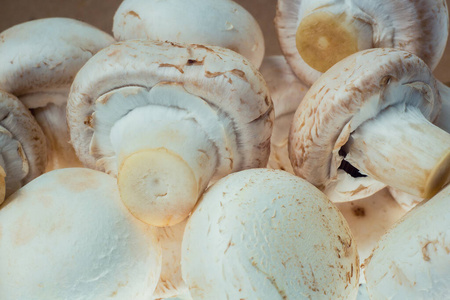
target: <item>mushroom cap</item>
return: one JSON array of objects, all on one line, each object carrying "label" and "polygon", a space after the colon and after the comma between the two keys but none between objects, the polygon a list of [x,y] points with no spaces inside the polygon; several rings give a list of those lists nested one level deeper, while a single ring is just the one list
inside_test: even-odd
[{"label": "mushroom cap", "polygon": [[183,238],[182,249],[182,275],[194,299],[298,299],[299,295],[315,299],[323,296],[335,299],[354,299],[357,293],[359,274],[359,262],[355,244],[345,219],[327,197],[312,185],[298,177],[280,170],[252,169],[231,174],[217,182],[206,191],[188,221]]},{"label": "mushroom cap", "polygon": [[[371,196],[363,199],[339,203],[335,204],[347,221],[356,243],[359,256],[361,262],[368,258],[372,252],[380,238],[388,231],[390,227],[402,217],[406,212],[391,196],[387,189],[384,189]],[[360,276],[360,282],[365,282],[364,276]]]},{"label": "mushroom cap", "polygon": [[[75,75],[84,63],[98,51],[114,42],[113,38],[105,32],[83,22],[66,18],[48,18],[26,22],[12,27],[0,33],[0,63],[2,67],[0,73],[0,88],[21,98],[29,109],[44,106],[49,102],[61,101],[61,97],[52,97],[40,98],[36,104],[36,98],[26,99],[27,94],[39,92],[53,92],[57,94],[68,90]],[[64,102],[67,98],[62,97]]]},{"label": "mushroom cap", "polygon": [[[105,157],[112,158],[116,155],[109,140],[109,132],[114,123],[136,107],[151,105],[165,105],[165,103],[149,103],[149,101],[158,101],[158,97],[143,97],[143,102],[127,103],[114,108],[103,126],[95,117],[95,109],[101,105],[106,106],[110,95],[124,86],[131,89],[130,93],[140,92],[146,89],[150,94],[159,92],[172,85],[202,99],[214,109],[219,117],[227,120],[223,130],[230,134],[228,142],[234,147],[232,159],[221,157],[217,169],[224,169],[234,171],[246,168],[265,166],[269,155],[270,137],[273,119],[273,105],[263,78],[253,65],[240,55],[227,49],[200,45],[186,45],[146,40],[129,40],[115,44],[102,50],[89,60],[77,75],[72,86],[67,107],[67,115],[72,143],[78,156],[85,166],[113,173],[117,171],[112,164],[107,166],[96,162]],[[93,136],[102,125],[102,133],[106,138],[96,145],[90,145]],[[237,142],[230,141],[234,137]]]},{"label": "mushroom cap", "polygon": [[[15,192],[17,188],[27,183],[44,172],[47,161],[47,147],[45,137],[41,129],[29,111],[15,96],[0,90],[0,127],[4,128],[12,140],[16,140],[20,146],[17,149],[19,157],[25,157],[19,162],[10,162],[21,165],[24,160],[27,162],[27,167],[28,171],[26,176],[17,183],[17,179],[12,179],[11,176],[14,176],[15,171],[11,169],[6,168],[6,197]],[[0,147],[0,157],[3,157],[2,152],[5,151],[5,146],[3,143]],[[9,163],[5,162],[8,166],[12,167]],[[1,136],[5,132],[0,132]],[[4,161],[6,158],[2,158]]]},{"label": "mushroom cap", "polygon": [[122,204],[114,178],[94,170],[73,168],[57,170],[42,175],[8,198],[0,210],[0,278],[0,293],[4,299],[105,299],[112,297],[119,299],[149,299],[158,281],[161,268],[161,250],[153,228],[135,219]]},{"label": "mushroom cap", "polygon": [[281,169],[294,174],[288,155],[288,149],[289,129],[296,110],[307,91],[308,87],[299,80],[292,71],[282,55],[265,57],[261,66],[260,71],[264,78],[270,91],[274,107],[275,117],[272,133],[271,144],[271,150],[268,165],[269,168],[276,169]]},{"label": "mushroom cap", "polygon": [[297,110],[290,130],[289,153],[292,165],[296,174],[304,178],[323,191],[334,201],[346,201],[364,198],[383,188],[384,184],[369,177],[352,177],[339,167],[344,158],[339,152],[347,142],[352,132],[365,121],[375,117],[381,111],[390,106],[403,103],[419,108],[425,117],[431,121],[435,120],[441,105],[441,100],[430,70],[422,60],[413,54],[396,49],[380,48],[362,51],[349,56],[332,67],[317,80],[306,94]]},{"label": "mushroom cap", "polygon": [[428,201],[423,201],[409,212],[382,237],[372,255],[365,263],[365,274],[369,296],[373,299],[445,299],[450,293],[450,261],[449,257],[450,221],[448,215],[450,200],[450,186],[448,186]]},{"label": "mushroom cap", "polygon": [[258,68],[261,64],[264,54],[264,40],[262,32],[256,20],[241,6],[233,1],[227,0],[187,0],[183,1],[173,0],[164,1],[154,0],[124,0],[114,15],[113,34],[117,40],[140,39],[148,39],[162,41],[168,41],[180,43],[212,45],[230,49],[241,54]]},{"label": "mushroom cap", "polygon": [[401,1],[386,0],[382,1],[364,0],[353,1],[301,0],[278,0],[277,12],[275,23],[281,48],[283,53],[294,72],[302,81],[310,85],[316,81],[322,73],[312,68],[304,62],[296,47],[296,32],[301,20],[311,12],[324,11],[336,9],[338,11],[346,11],[356,19],[372,27],[373,35],[372,40],[373,48],[396,48],[413,53],[421,58],[432,70],[436,67],[445,50],[448,33],[448,11],[446,1],[427,0]]}]

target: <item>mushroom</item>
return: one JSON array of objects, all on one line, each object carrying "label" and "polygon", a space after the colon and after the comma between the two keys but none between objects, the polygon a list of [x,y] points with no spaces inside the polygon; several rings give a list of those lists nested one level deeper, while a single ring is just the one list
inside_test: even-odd
[{"label": "mushroom", "polygon": [[124,0],[114,15],[114,22],[113,27],[114,37],[119,41],[131,39],[148,39],[160,41],[169,41],[179,43],[211,45],[230,49],[239,53],[245,57],[258,68],[261,64],[264,54],[264,40],[262,32],[256,20],[241,6],[230,0],[186,0],[182,1],[174,0],[161,1],[157,0]]},{"label": "mushroom", "polygon": [[44,172],[47,161],[47,152],[45,137],[42,131],[36,121],[28,110],[17,98],[12,95],[0,90],[0,205],[5,198],[30,181]]},{"label": "mushroom", "polygon": [[304,82],[310,85],[318,79],[320,75],[340,60],[356,52],[371,48],[396,48],[410,52],[420,57],[432,70],[436,67],[444,51],[448,34],[448,12],[446,2],[433,0],[394,1],[388,0],[379,1],[367,0],[350,1],[324,0],[278,0],[277,13],[275,21],[278,37],[282,51],[296,75]]},{"label": "mushroom", "polygon": [[302,101],[296,113],[290,132],[289,154],[295,173],[304,178],[326,193],[334,201],[347,201],[366,197],[388,185],[423,198],[430,198],[449,182],[450,174],[450,134],[431,123],[439,113],[441,99],[430,71],[423,61],[412,54],[401,50],[381,48],[362,51],[344,59],[329,70],[312,86]]},{"label": "mushroom", "polygon": [[31,182],[7,199],[0,209],[0,294],[3,299],[33,299],[37,300],[58,299],[105,299],[109,298],[143,300],[149,299],[156,286],[161,269],[161,250],[153,228],[139,221],[130,214],[120,201],[118,189],[114,178],[98,171],[78,168],[70,168],[48,172]]},{"label": "mushroom", "polygon": [[[406,212],[392,197],[387,189],[384,189],[371,196],[363,199],[352,201],[337,203],[335,204],[347,221],[356,243],[359,256],[361,263],[370,256],[377,243],[384,234],[388,231],[390,227],[402,217]],[[360,284],[365,282],[364,276],[360,276]]]},{"label": "mushroom", "polygon": [[49,18],[31,21],[14,26],[0,33],[0,88],[18,97],[32,112],[47,137],[49,152],[49,156],[47,170],[81,165],[76,156],[72,147],[69,143],[69,137],[66,124],[65,109],[70,86],[75,75],[84,63],[99,50],[115,41],[111,36],[85,23],[76,20],[64,18]]},{"label": "mushroom", "polygon": [[231,174],[217,182],[205,192],[189,219],[184,233],[182,247],[182,276],[188,286],[193,299],[293,299],[304,298],[317,299],[322,297],[336,299],[355,299],[358,290],[359,270],[359,261],[353,237],[343,216],[324,194],[307,182],[298,177],[283,171],[266,169],[252,169]]},{"label": "mushroom", "polygon": [[308,89],[293,73],[283,56],[280,55],[276,56],[270,56],[265,58],[260,68],[260,71],[264,78],[270,91],[273,102],[275,114],[275,119],[272,133],[271,144],[271,150],[268,164],[268,168],[277,169],[281,169],[293,173],[293,171],[288,154],[288,142],[289,128],[296,110],[300,102],[306,93]]},{"label": "mushroom", "polygon": [[450,185],[431,199],[418,205],[409,212],[392,228],[383,237],[379,242],[371,257],[365,263],[365,274],[369,296],[373,299],[446,299],[450,293],[450,261],[449,257],[450,247],[450,219],[448,215],[450,199]]},{"label": "mushroom", "polygon": [[273,116],[273,106],[264,81],[259,73],[245,58],[230,50],[212,46],[179,44],[146,40],[130,40],[115,44],[101,51],[85,64],[75,78],[69,98],[67,115],[72,143],[80,159],[86,166],[106,172],[117,177],[122,200],[132,213],[142,221],[155,226],[169,226],[180,222],[186,218],[211,179],[223,177],[229,173],[248,168],[265,166],[268,160]]},{"label": "mushroom", "polygon": [[157,285],[152,297],[152,299],[162,299],[174,297],[189,300],[191,299],[188,288],[185,282],[183,281],[181,273],[181,250],[182,240],[187,221],[188,219],[185,220],[173,226],[157,228],[157,235],[162,251],[162,265],[161,274]]}]

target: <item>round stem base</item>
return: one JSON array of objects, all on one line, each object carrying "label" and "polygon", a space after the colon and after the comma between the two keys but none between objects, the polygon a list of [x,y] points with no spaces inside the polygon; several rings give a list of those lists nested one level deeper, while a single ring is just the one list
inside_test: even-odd
[{"label": "round stem base", "polygon": [[157,148],[140,151],[130,155],[123,162],[119,170],[118,177],[118,182],[120,194],[123,202],[134,216],[146,223],[157,227],[170,226],[180,222],[187,217],[197,201],[198,195],[198,185],[193,171],[189,166],[181,157],[176,154],[171,152],[164,148]]}]

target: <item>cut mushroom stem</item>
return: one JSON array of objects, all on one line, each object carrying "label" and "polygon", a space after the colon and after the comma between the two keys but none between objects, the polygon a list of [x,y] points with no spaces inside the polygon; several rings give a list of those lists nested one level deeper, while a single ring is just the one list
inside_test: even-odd
[{"label": "cut mushroom stem", "polygon": [[[178,86],[163,86],[153,92],[152,96],[175,101],[173,106],[150,105],[136,108],[114,124],[111,130],[111,141],[118,154],[118,183],[121,197],[125,204],[135,216],[145,222],[151,222],[157,226],[165,226],[177,223],[185,219],[192,209],[214,174],[217,166],[217,147],[212,137],[223,135],[215,111],[199,98],[188,93]],[[143,89],[137,93],[114,93],[117,98],[127,97],[118,101],[132,101],[136,97],[148,96],[147,90]],[[189,101],[194,110],[188,111],[174,104],[179,101]]]},{"label": "cut mushroom stem", "polygon": [[6,174],[3,167],[0,164],[0,203],[4,200],[6,193],[6,187],[5,180]]},{"label": "cut mushroom stem", "polygon": [[364,173],[380,181],[407,193],[429,199],[450,181],[450,134],[429,122],[417,108],[411,106],[397,105],[386,109],[375,118],[365,122],[353,133],[350,140],[346,146],[347,155],[345,159]]},{"label": "cut mushroom stem", "polygon": [[314,69],[320,72],[324,72],[336,63],[346,57],[361,50],[367,49],[372,47],[372,41],[365,37],[372,36],[372,29],[367,23],[344,12],[337,13],[328,11],[318,10],[306,16],[300,23],[296,33],[296,44],[298,52],[305,62]]}]

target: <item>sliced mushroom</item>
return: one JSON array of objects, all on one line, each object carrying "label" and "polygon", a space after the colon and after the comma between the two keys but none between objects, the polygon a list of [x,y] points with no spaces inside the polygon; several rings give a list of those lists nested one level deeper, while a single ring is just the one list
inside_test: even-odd
[{"label": "sliced mushroom", "polygon": [[325,192],[333,201],[345,201],[359,199],[370,195],[388,185],[417,196],[430,198],[449,182],[450,176],[450,134],[431,123],[437,117],[441,104],[441,99],[436,87],[436,82],[424,62],[412,54],[397,49],[370,49],[353,55],[341,61],[325,73],[310,89],[297,110],[290,133],[289,155],[295,172]]},{"label": "sliced mushroom", "polygon": [[365,274],[369,296],[373,299],[446,299],[450,293],[450,243],[450,219],[448,215],[450,199],[450,185],[431,199],[418,205],[404,216],[379,242],[371,257],[365,263]]},{"label": "sliced mushroom", "polygon": [[[335,203],[337,207],[343,215],[347,221],[356,243],[359,256],[361,263],[370,256],[377,243],[384,234],[390,229],[392,225],[400,219],[406,212],[391,196],[386,188],[369,197],[358,200],[339,203]],[[360,276],[360,284],[365,282],[364,276]]]},{"label": "sliced mushroom", "polygon": [[265,58],[260,68],[260,71],[266,82],[272,97],[275,113],[275,119],[272,133],[271,144],[271,150],[268,165],[269,168],[276,169],[281,169],[294,174],[288,155],[288,143],[289,129],[296,110],[301,100],[302,100],[308,89],[295,75],[290,68],[283,56],[270,56]]},{"label": "sliced mushroom", "polygon": [[288,62],[298,77],[304,82],[310,85],[318,79],[320,75],[337,62],[351,54],[370,48],[397,48],[413,53],[423,59],[432,70],[436,67],[444,51],[448,34],[448,9],[445,1],[428,0],[398,1],[385,0],[381,1],[365,0],[352,1],[322,0],[278,0],[277,13],[275,21],[281,48]]},{"label": "sliced mushroom", "polygon": [[264,54],[264,40],[261,29],[255,19],[241,6],[230,0],[186,0],[182,1],[172,0],[161,1],[157,0],[124,0],[116,12],[114,18],[113,32],[116,39],[121,41],[131,39],[148,39],[160,41],[169,41],[179,43],[212,45],[230,49],[239,53],[244,56],[258,68],[261,64]]},{"label": "sliced mushroom", "polygon": [[14,96],[0,90],[0,205],[5,198],[30,181],[44,172],[47,161],[47,152],[45,137],[41,129],[27,108]]},{"label": "sliced mushroom", "polygon": [[317,299],[322,297],[336,299],[355,299],[357,293],[359,276],[359,262],[355,244],[345,219],[323,193],[305,181],[284,171],[264,169],[253,169],[232,174],[220,180],[207,190],[190,217],[183,237],[182,252],[182,275],[194,299],[298,299],[300,294],[303,298]]},{"label": "sliced mushroom", "polygon": [[94,170],[69,168],[50,172],[43,175],[31,182],[7,199],[0,210],[0,294],[3,299],[34,299],[38,300],[57,299],[105,299],[109,298],[147,300],[155,289],[161,269],[161,249],[153,229],[132,216],[121,202],[115,179],[105,174]]},{"label": "sliced mushroom", "polygon": [[186,218],[211,179],[223,177],[229,173],[248,168],[265,166],[268,160],[273,116],[273,106],[264,81],[259,73],[246,59],[232,51],[222,48],[139,40],[132,40],[115,44],[99,52],[80,70],[73,84],[68,104],[68,119],[72,143],[80,159],[85,165],[117,176],[122,199],[133,214],[143,221],[156,226],[174,225]]},{"label": "sliced mushroom", "polygon": [[76,20],[64,18],[48,18],[23,23],[10,28],[0,34],[0,63],[2,67],[0,71],[0,88],[18,97],[32,112],[47,137],[49,152],[47,171],[59,168],[81,166],[70,143],[66,123],[65,110],[69,89],[75,75],[84,63],[99,50],[114,42],[111,36],[85,23]]}]

